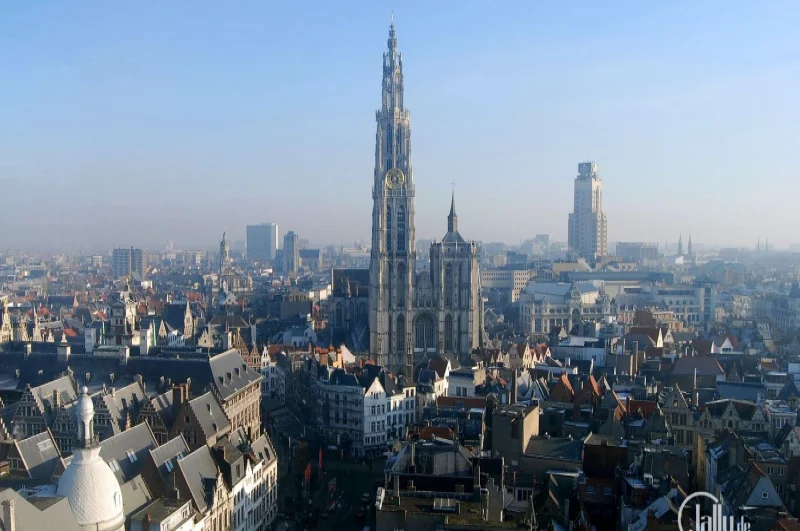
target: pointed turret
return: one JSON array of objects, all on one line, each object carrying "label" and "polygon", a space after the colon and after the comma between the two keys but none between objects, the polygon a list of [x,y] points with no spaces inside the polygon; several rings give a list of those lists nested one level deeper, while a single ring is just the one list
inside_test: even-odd
[{"label": "pointed turret", "polygon": [[458,232],[458,220],[455,207],[454,193],[453,191],[451,199],[451,208],[448,217],[448,233]]},{"label": "pointed turret", "polygon": [[683,234],[679,235],[678,248],[678,256],[682,256],[683,254],[683,246],[682,235]]},{"label": "pointed turret", "polygon": [[690,256],[694,255],[693,254],[692,243],[692,237],[690,232],[687,248],[688,254]]}]

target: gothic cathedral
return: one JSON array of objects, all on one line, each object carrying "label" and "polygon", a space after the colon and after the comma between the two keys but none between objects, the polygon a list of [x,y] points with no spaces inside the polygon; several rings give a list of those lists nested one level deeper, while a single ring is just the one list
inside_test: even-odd
[{"label": "gothic cathedral", "polygon": [[404,108],[402,57],[398,52],[395,26],[391,24],[387,50],[383,55],[382,105],[376,116],[377,122],[373,192],[372,235],[369,275],[369,352],[374,361],[395,373],[412,377],[414,364],[429,353],[451,354],[463,360],[478,346],[482,336],[483,316],[477,243],[464,240],[458,232],[454,198],[451,203],[447,232],[442,241],[433,243],[430,250],[430,268],[417,274],[414,215],[414,183],[411,159],[410,112]]}]

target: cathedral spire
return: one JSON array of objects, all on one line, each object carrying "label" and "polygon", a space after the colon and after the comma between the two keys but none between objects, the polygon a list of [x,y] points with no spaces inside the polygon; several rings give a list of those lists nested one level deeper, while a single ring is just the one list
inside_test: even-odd
[{"label": "cathedral spire", "polygon": [[458,232],[458,223],[457,216],[455,208],[454,191],[453,190],[451,198],[451,205],[450,212],[448,216],[448,233],[453,233]]}]

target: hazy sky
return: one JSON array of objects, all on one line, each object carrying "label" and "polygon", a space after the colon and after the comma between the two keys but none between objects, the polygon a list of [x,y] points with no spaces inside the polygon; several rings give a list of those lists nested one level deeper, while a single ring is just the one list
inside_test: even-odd
[{"label": "hazy sky", "polygon": [[163,247],[170,238],[179,246],[214,246],[224,229],[235,239],[244,239],[245,224],[271,220],[317,243],[348,243],[369,236],[376,108],[380,105],[381,63],[392,8],[404,61],[407,107],[411,109],[417,238],[439,238],[445,233],[451,181],[455,181],[460,228],[465,238],[517,242],[541,232],[564,241],[578,161],[593,158],[601,169],[610,240],[676,241],[680,231],[700,242],[754,245],[759,236],[778,246],[798,241],[800,178],[800,6],[799,2],[528,2],[232,2],[4,2],[0,9],[0,247],[22,245],[30,239],[41,245],[135,245]]}]

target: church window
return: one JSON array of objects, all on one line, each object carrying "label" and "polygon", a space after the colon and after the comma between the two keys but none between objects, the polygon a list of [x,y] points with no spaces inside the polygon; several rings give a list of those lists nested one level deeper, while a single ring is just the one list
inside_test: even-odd
[{"label": "church window", "polygon": [[434,325],[432,316],[425,314],[416,318],[415,325],[415,348],[420,349],[425,349],[434,347],[433,334]]},{"label": "church window", "polygon": [[335,322],[337,327],[341,327],[343,324],[343,307],[341,302],[337,302],[336,304],[335,311]]},{"label": "church window", "polygon": [[445,268],[444,283],[444,288],[445,306],[451,306],[453,302],[453,272],[451,264],[447,264]]},{"label": "church window", "polygon": [[452,316],[448,314],[445,318],[444,331],[445,350],[452,350],[453,344],[453,321]]},{"label": "church window", "polygon": [[[406,269],[404,263],[400,262],[397,267],[397,293],[396,298],[398,306],[403,306],[405,302],[406,289]],[[399,240],[398,242],[398,249],[399,247]]]},{"label": "church window", "polygon": [[405,210],[402,206],[398,209],[397,216],[397,251],[405,251],[406,245],[405,246],[406,234],[406,214]]},{"label": "church window", "polygon": [[403,316],[399,315],[397,318],[397,325],[396,329],[397,337],[397,350],[402,353],[405,349],[405,321]]}]

